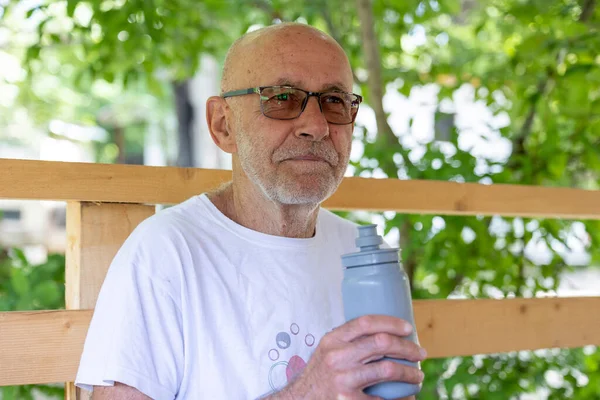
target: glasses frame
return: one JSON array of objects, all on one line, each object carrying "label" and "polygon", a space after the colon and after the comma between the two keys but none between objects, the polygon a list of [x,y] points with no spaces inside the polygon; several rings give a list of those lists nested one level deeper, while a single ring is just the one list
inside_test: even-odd
[{"label": "glasses frame", "polygon": [[278,120],[290,120],[298,118],[301,116],[305,109],[309,99],[312,96],[316,97],[321,112],[325,117],[327,119],[323,111],[321,101],[321,95],[332,93],[337,93],[356,96],[358,101],[357,112],[352,117],[352,121],[345,123],[338,123],[327,121],[328,123],[336,125],[346,125],[354,123],[360,104],[363,100],[362,96],[352,93],[334,90],[323,92],[313,92],[290,86],[283,86],[266,86],[243,89],[225,92],[221,96],[222,98],[226,98],[251,94],[257,94],[261,97],[263,89],[273,89],[284,88],[297,90],[305,93],[306,97],[303,102],[300,111],[297,116],[289,118],[277,118],[271,117],[265,114],[262,99],[260,102],[261,113],[267,118]]}]

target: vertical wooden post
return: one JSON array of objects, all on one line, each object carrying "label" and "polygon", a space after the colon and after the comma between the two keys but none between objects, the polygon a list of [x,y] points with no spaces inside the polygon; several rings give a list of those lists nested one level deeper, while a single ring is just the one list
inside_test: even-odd
[{"label": "vertical wooden post", "polygon": [[[136,204],[69,202],[67,206],[67,220],[66,279],[66,309],[94,309],[98,294],[110,264],[116,253],[125,240],[138,224],[155,212],[154,206]],[[65,398],[69,400],[78,400],[84,398],[82,391],[76,388],[71,381],[65,384]]]}]

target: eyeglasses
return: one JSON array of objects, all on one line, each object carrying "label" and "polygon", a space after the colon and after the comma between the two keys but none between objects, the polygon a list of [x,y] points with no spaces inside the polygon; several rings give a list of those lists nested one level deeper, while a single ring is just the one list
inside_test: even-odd
[{"label": "eyeglasses", "polygon": [[223,98],[246,95],[255,93],[260,95],[260,106],[262,114],[268,118],[280,120],[291,120],[299,117],[305,109],[309,98],[312,96],[317,97],[320,109],[328,123],[339,125],[344,125],[353,123],[356,117],[362,97],[356,94],[339,91],[319,92],[311,92],[288,86],[267,86],[231,91],[222,94]]}]

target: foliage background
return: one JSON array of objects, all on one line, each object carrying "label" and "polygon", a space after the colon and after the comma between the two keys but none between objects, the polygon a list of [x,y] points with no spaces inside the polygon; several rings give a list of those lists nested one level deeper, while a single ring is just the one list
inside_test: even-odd
[{"label": "foliage background", "polygon": [[[143,138],[145,126],[153,119],[165,124],[168,112],[176,111],[181,89],[198,68],[202,53],[222,60],[229,44],[251,27],[286,21],[307,22],[330,33],[346,48],[355,71],[355,84],[367,101],[362,111],[373,115],[375,126],[358,126],[355,133],[359,152],[352,158],[353,174],[363,176],[448,180],[457,182],[506,183],[600,189],[600,10],[595,0],[363,0],[349,1],[247,0],[243,1],[135,0],[67,0],[28,2],[3,0],[0,27],[11,31],[12,44],[3,50],[24,59],[26,71],[4,84],[18,89],[17,102],[39,126],[45,126],[52,117],[83,125],[103,125],[111,134],[98,148],[98,161],[119,162],[124,129]],[[377,218],[385,223],[385,231],[399,238],[404,264],[412,280],[415,299],[458,297],[469,298],[531,296],[554,293],[564,272],[577,268],[567,263],[563,251],[575,245],[586,247],[591,256],[590,265],[600,265],[600,226],[598,222],[516,218],[431,216],[385,213],[374,215],[343,214],[356,220]],[[542,351],[430,360],[423,364],[427,378],[420,399],[519,399],[527,392],[549,399],[600,399],[600,353],[594,346],[583,349]],[[31,266],[16,249],[3,255],[0,273],[0,308],[10,309],[59,308],[62,304],[55,296],[63,290],[60,259],[52,256],[45,266]],[[435,137],[419,141],[414,114],[403,129],[391,128],[388,117],[410,111],[384,108],[384,99],[392,93],[413,99],[425,90],[434,95]],[[466,124],[457,105],[457,94],[466,92],[472,102],[486,107],[496,121],[484,127]],[[500,137],[511,145],[509,157],[500,158],[478,153],[472,143]],[[544,243],[552,256],[542,263],[527,256],[525,249],[533,243]],[[4,388],[4,398],[23,398],[30,389]],[[14,107],[2,109],[0,104],[0,123],[10,121]],[[107,108],[124,111],[102,119]]]}]

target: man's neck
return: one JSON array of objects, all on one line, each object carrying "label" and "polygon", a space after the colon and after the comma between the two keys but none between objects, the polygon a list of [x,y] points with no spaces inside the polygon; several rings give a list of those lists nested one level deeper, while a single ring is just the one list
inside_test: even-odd
[{"label": "man's neck", "polygon": [[233,182],[217,190],[207,194],[212,203],[227,217],[237,223],[247,228],[267,234],[293,238],[308,238],[314,236],[317,216],[320,204],[286,205],[274,202],[255,190],[243,190]]}]

